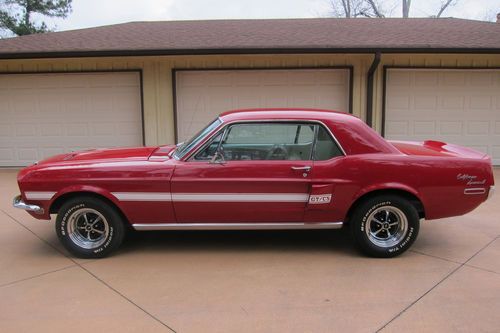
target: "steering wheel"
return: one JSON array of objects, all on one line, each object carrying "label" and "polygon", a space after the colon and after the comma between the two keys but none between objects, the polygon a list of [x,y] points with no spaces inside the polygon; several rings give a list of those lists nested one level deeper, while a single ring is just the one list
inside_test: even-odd
[{"label": "steering wheel", "polygon": [[288,151],[284,144],[275,144],[268,152],[266,155],[266,160],[287,160],[288,158]]}]

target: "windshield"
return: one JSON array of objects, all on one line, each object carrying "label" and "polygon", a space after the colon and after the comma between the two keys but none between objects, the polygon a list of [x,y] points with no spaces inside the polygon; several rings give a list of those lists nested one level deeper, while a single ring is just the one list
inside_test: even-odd
[{"label": "windshield", "polygon": [[179,145],[179,146],[174,153],[174,157],[178,159],[182,158],[195,146],[199,143],[210,133],[223,122],[218,118],[200,131],[189,140]]}]

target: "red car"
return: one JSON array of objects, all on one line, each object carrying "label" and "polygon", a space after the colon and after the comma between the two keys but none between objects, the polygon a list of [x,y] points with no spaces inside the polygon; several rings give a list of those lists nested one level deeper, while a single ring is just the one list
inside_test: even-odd
[{"label": "red car", "polygon": [[420,221],[462,215],[475,209],[493,193],[494,183],[490,157],[467,148],[435,141],[415,142],[389,142],[357,118],[348,114],[324,110],[302,109],[267,109],[263,110],[241,110],[224,113],[188,141],[178,145],[82,151],[55,156],[21,170],[18,179],[21,195],[14,199],[14,206],[26,210],[35,218],[49,220],[51,214],[57,214],[56,232],[64,246],[76,256],[88,258],[103,257],[118,248],[128,227],[138,230],[215,229],[335,229],[348,225],[359,248],[368,255],[379,257],[393,257],[407,250],[417,237]]}]

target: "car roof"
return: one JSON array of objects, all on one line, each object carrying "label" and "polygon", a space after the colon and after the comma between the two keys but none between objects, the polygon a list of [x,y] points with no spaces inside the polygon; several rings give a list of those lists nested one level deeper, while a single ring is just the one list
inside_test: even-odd
[{"label": "car roof", "polygon": [[246,120],[303,120],[334,121],[347,122],[355,120],[359,121],[358,118],[348,113],[331,110],[308,108],[256,108],[252,109],[241,109],[228,111],[220,114],[221,121],[228,122]]}]

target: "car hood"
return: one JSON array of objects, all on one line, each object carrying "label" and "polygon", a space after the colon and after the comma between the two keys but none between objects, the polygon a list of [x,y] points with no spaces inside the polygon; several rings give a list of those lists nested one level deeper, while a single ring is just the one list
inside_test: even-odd
[{"label": "car hood", "polygon": [[82,163],[89,162],[112,160],[114,161],[119,160],[136,161],[147,160],[152,153],[160,147],[136,147],[134,148],[124,148],[102,149],[97,149],[73,152],[54,156],[41,161],[36,164],[43,165],[54,163],[59,163],[70,162],[71,164],[82,162]]}]

